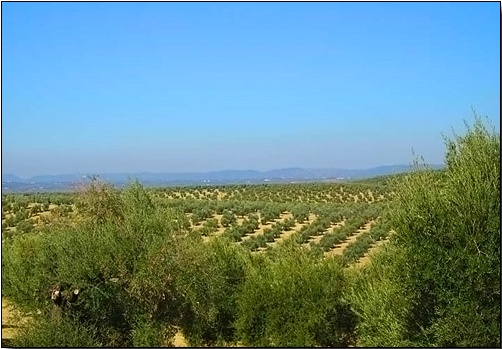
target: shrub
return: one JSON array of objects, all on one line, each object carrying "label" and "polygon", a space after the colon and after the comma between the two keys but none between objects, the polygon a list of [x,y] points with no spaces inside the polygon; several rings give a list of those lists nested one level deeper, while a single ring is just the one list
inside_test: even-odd
[{"label": "shrub", "polygon": [[351,343],[355,318],[342,299],[342,293],[345,283],[341,267],[334,259],[322,261],[295,245],[286,243],[274,249],[274,260],[257,255],[246,271],[246,278],[238,297],[238,316],[236,324],[239,336],[245,345],[256,346],[346,346]]},{"label": "shrub", "polygon": [[403,347],[416,346],[416,344],[408,339],[409,335],[405,319],[409,316],[410,308],[406,290],[402,289],[394,272],[397,254],[396,247],[389,242],[378,250],[372,257],[371,263],[361,269],[355,268],[346,270],[349,277],[349,287],[345,290],[345,294],[351,305],[352,310],[358,315],[357,334],[357,346],[378,347]]},{"label": "shrub", "polygon": [[[207,243],[198,245],[190,244],[183,249],[184,258],[179,258],[178,271],[176,279],[177,288],[184,296],[184,306],[180,325],[188,341],[193,345],[212,345],[235,341],[235,333],[234,322],[237,314],[236,305],[237,292],[244,279],[244,269],[246,262],[246,256],[240,246],[236,245],[225,239],[214,239]],[[192,263],[185,263],[188,259]]]},{"label": "shrub", "polygon": [[293,214],[294,218],[298,223],[302,223],[306,220],[308,220],[309,210],[308,206],[304,205],[297,205],[292,207],[291,212]]},{"label": "shrub", "polygon": [[235,214],[234,215],[231,211],[225,210],[221,218],[221,223],[223,227],[227,227],[233,224],[237,221]]},{"label": "shrub", "polygon": [[17,232],[22,233],[28,233],[34,230],[34,226],[32,222],[29,220],[22,220],[24,221],[20,221],[16,226],[16,228]]},{"label": "shrub", "polygon": [[[477,346],[500,347],[500,136],[494,132],[490,133],[477,117],[473,127],[467,126],[467,133],[463,136],[455,135],[453,139],[446,139],[446,169],[442,171],[432,171],[416,163],[414,172],[402,178],[397,184],[395,201],[390,212],[391,224],[397,233],[391,237],[393,252],[386,278],[371,287],[380,291],[389,290],[381,293],[368,291],[367,306],[361,305],[362,315],[365,321],[361,327],[361,336],[364,340],[363,345],[403,345],[398,340],[407,339],[412,346]],[[372,309],[376,309],[378,303],[387,305],[391,312],[378,322]],[[396,342],[388,342],[383,336],[395,338]],[[394,329],[385,332],[381,328]]]},{"label": "shrub", "polygon": [[[63,319],[68,318],[94,328],[94,337],[105,346],[129,346],[135,341],[145,343],[146,339],[137,336],[137,327],[152,329],[152,335],[147,338],[152,344],[154,330],[163,322],[166,326],[175,322],[175,318],[165,318],[158,308],[167,301],[176,306],[179,302],[174,291],[172,297],[165,299],[146,299],[150,302],[146,305],[140,300],[152,294],[148,283],[132,283],[140,277],[140,265],[154,263],[150,251],[157,251],[158,246],[168,246],[186,235],[183,225],[184,215],[180,212],[149,206],[147,196],[138,201],[145,193],[142,188],[134,185],[125,191],[123,199],[114,195],[107,197],[113,203],[118,202],[127,213],[125,218],[121,212],[111,216],[103,216],[103,220],[89,219],[73,226],[59,225],[45,228],[42,234],[22,236],[2,245],[2,292],[8,296],[23,310],[35,312],[40,309],[48,322],[54,307],[51,297],[55,290],[61,290],[62,294],[79,290],[77,299],[58,305]],[[91,202],[97,202],[98,207],[110,207],[106,200],[100,201],[95,198],[85,197]],[[151,323],[140,322],[146,317],[152,317]],[[93,194],[101,196],[102,192],[91,188]]]},{"label": "shrub", "polygon": [[80,213],[86,218],[96,223],[102,223],[108,220],[120,221],[123,217],[123,214],[119,192],[111,184],[101,181],[97,177],[93,177],[90,182],[82,185],[79,189],[79,194],[76,200],[76,205]]}]

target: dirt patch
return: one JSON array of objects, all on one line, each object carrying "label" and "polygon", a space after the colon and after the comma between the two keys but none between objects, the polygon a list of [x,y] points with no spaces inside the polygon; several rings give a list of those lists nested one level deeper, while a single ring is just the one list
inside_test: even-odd
[{"label": "dirt patch", "polygon": [[175,347],[188,347],[188,344],[181,331],[179,330],[178,330],[174,337],[172,344]]},{"label": "dirt patch", "polygon": [[7,227],[8,230],[15,232],[17,229],[17,227],[13,226],[15,227]]},{"label": "dirt patch", "polygon": [[31,319],[31,318],[27,316],[23,316],[20,312],[16,310],[13,304],[6,298],[2,297],[2,347],[8,346],[14,337],[22,327],[26,325]]},{"label": "dirt patch", "polygon": [[310,223],[314,222],[317,218],[317,215],[313,214],[314,213],[309,213],[308,220],[309,224]]},{"label": "dirt patch", "polygon": [[48,216],[47,217],[52,215],[50,211],[43,211],[37,214],[41,217],[44,216]]},{"label": "dirt patch", "polygon": [[369,202],[375,202],[376,200],[374,196],[372,191],[369,188],[367,191],[369,199]]},{"label": "dirt patch", "polygon": [[213,232],[212,236],[218,236],[222,235],[227,228],[223,227],[224,226],[219,226],[215,232]]},{"label": "dirt patch", "polygon": [[226,228],[222,226],[221,222],[222,214],[216,214],[212,217],[218,221],[218,227],[216,231],[214,232],[213,232],[212,236],[218,236],[222,234],[226,229]]}]

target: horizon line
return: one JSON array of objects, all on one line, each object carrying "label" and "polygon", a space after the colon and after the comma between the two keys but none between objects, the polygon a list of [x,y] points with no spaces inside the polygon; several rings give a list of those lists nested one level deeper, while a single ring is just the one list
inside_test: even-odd
[{"label": "horizon line", "polygon": [[[156,175],[167,174],[201,174],[223,172],[228,172],[232,171],[237,172],[255,172],[262,173],[281,170],[339,170],[358,171],[362,171],[385,167],[394,167],[392,166],[401,167],[412,167],[413,163],[405,164],[402,163],[398,164],[386,164],[368,167],[360,168],[330,167],[294,167],[296,166],[274,168],[267,170],[245,169],[234,169],[230,168],[219,170],[193,171],[128,171],[107,172],[95,171],[56,173],[35,174],[28,176],[21,176],[15,173],[2,171],[2,182],[4,176],[14,176],[20,179],[25,180],[35,177],[58,176],[74,176],[78,175],[87,176],[98,175],[96,176],[105,175],[131,175],[152,174]],[[426,166],[445,166],[444,162],[442,163],[425,163]]]}]

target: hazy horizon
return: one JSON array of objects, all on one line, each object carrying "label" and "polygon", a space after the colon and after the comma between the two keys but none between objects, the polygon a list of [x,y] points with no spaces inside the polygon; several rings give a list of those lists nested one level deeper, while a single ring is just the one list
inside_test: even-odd
[{"label": "hazy horizon", "polygon": [[[211,171],[164,171],[160,172],[144,171],[134,172],[130,171],[118,172],[99,172],[94,171],[84,172],[51,173],[39,173],[28,176],[23,176],[10,172],[3,172],[2,175],[7,176],[14,175],[24,180],[29,179],[34,177],[53,176],[90,175],[94,174],[103,175],[130,174],[161,174],[166,173],[173,174],[196,173],[228,172],[235,171],[242,171],[265,172],[279,170],[297,169],[308,170],[328,170],[332,169],[347,170],[369,170],[378,168],[407,166],[412,164],[384,164],[376,166],[356,168],[326,167],[323,168],[293,167],[271,168],[262,170],[258,170],[250,168],[237,169],[227,168]],[[426,165],[435,166],[444,166],[444,163],[429,163]]]},{"label": "hazy horizon", "polygon": [[412,149],[429,164],[442,164],[445,149],[442,135],[465,132],[464,121],[472,122],[472,107],[500,132],[500,3],[271,3],[38,3],[2,3],[2,173],[27,178],[36,175],[78,173],[203,172],[227,170],[268,170],[293,167],[364,169],[387,165],[410,164],[413,159]]}]

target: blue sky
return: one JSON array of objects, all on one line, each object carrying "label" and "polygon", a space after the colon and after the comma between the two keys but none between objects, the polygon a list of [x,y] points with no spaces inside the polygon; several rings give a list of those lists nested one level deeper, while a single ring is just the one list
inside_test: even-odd
[{"label": "blue sky", "polygon": [[500,3],[7,3],[2,4],[2,172],[23,176],[85,172],[169,172],[247,169],[265,170],[286,167],[333,167],[358,169],[382,165],[410,163],[413,159],[412,148],[430,163],[441,163],[444,155],[443,135],[464,130],[463,120],[472,121],[472,107],[500,132]]}]

